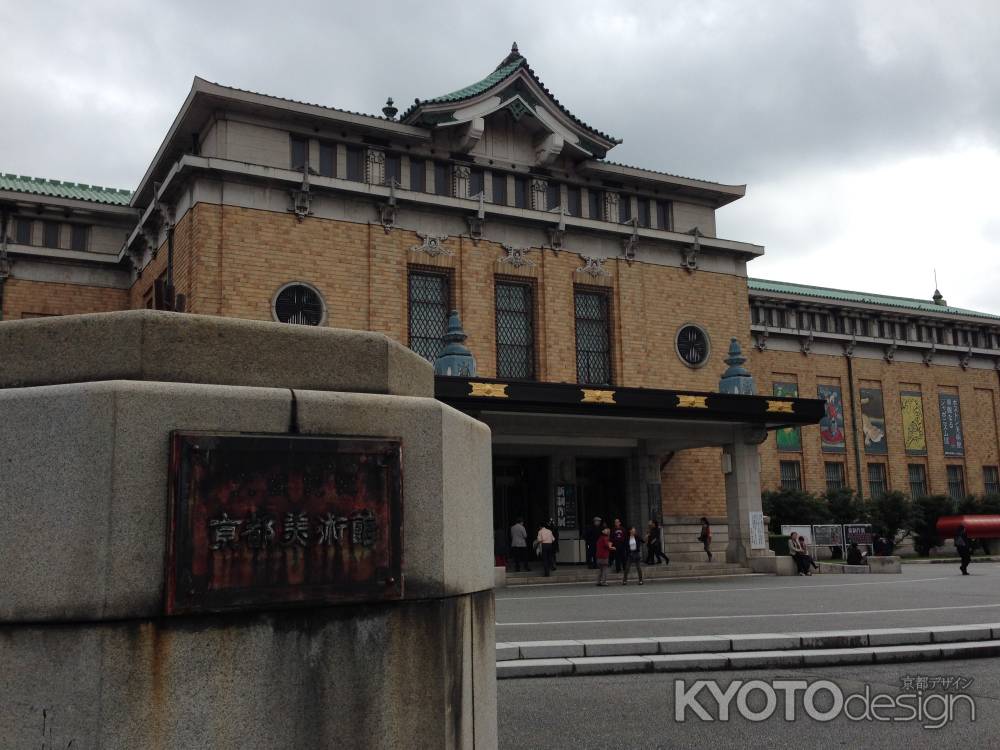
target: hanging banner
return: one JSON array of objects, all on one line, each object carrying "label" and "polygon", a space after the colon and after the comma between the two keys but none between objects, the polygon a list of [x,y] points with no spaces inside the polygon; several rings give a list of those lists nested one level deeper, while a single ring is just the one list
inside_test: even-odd
[{"label": "hanging banner", "polygon": [[939,408],[944,452],[944,456],[964,456],[964,443],[962,434],[960,404],[958,395],[950,394],[939,394]]},{"label": "hanging banner", "polygon": [[841,387],[833,385],[818,385],[817,390],[818,397],[826,402],[824,416],[820,421],[821,448],[823,452],[845,453],[845,441],[843,404]]},{"label": "hanging banner", "polygon": [[[775,432],[777,447],[779,451],[801,451],[801,431],[799,427],[795,426],[776,430]],[[773,384],[773,396],[798,398],[798,389],[796,383],[778,382]]]},{"label": "hanging banner", "polygon": [[901,392],[901,409],[904,445],[906,455],[926,455],[927,449],[921,392]]},{"label": "hanging banner", "polygon": [[865,452],[871,454],[887,454],[887,448],[883,397],[881,388],[859,388],[861,408],[862,428]]}]

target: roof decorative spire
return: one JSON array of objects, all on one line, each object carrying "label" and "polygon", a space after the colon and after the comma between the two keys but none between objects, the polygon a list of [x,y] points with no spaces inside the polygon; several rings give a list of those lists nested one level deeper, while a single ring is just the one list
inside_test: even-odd
[{"label": "roof decorative spire", "polygon": [[728,355],[724,361],[729,366],[720,380],[719,392],[724,393],[751,395],[755,395],[755,385],[751,373],[743,366],[748,359],[742,354],[738,340],[734,336],[731,340]]},{"label": "roof decorative spire", "polygon": [[942,306],[947,306],[947,302],[939,290],[936,272],[936,268],[934,271],[935,285],[935,290],[932,299],[935,305]]},{"label": "roof decorative spire", "polygon": [[398,109],[394,105],[392,97],[388,97],[385,105],[382,109],[383,114],[386,118],[391,120],[395,118],[396,114],[398,113]]},{"label": "roof decorative spire", "polygon": [[447,330],[442,339],[445,345],[433,363],[436,375],[467,377],[476,377],[477,373],[475,358],[464,342],[467,338],[461,323],[459,315],[457,310],[452,310],[448,321]]},{"label": "roof decorative spire", "polygon": [[516,42],[514,42],[511,47],[510,53],[503,59],[495,69],[495,71],[500,69],[514,62],[525,59],[520,53]]}]

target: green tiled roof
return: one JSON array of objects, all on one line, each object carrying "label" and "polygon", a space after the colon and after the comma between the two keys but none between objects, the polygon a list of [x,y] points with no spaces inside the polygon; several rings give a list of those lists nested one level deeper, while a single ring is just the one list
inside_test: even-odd
[{"label": "green tiled roof", "polygon": [[933,313],[955,314],[1000,320],[1000,316],[982,312],[944,305],[939,305],[927,300],[828,288],[760,279],[748,278],[748,287],[751,292],[787,294],[858,303],[887,306]]},{"label": "green tiled roof", "polygon": [[526,59],[519,52],[515,43],[509,55],[488,76],[477,82],[447,94],[424,100],[417,99],[400,117],[400,122],[405,122],[420,107],[426,104],[458,102],[474,97],[487,91],[516,73],[519,69],[524,68],[528,74],[557,107],[574,122],[602,139],[615,144],[621,143],[621,140],[600,131],[581,120],[560,103],[541,81],[528,64]]},{"label": "green tiled roof", "polygon": [[100,203],[127,206],[132,194],[129,190],[110,188],[93,185],[10,174],[0,173],[0,189],[37,195],[88,201]]}]

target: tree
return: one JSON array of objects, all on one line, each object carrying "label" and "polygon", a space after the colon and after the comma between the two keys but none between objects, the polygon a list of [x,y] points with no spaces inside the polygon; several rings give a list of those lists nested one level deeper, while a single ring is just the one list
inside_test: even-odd
[{"label": "tree", "polygon": [[896,544],[904,538],[911,531],[912,517],[912,506],[906,495],[899,491],[890,491],[878,498],[872,499],[868,505],[868,514],[871,520],[875,532]]},{"label": "tree", "polygon": [[769,516],[769,528],[774,533],[780,533],[781,524],[795,524],[808,525],[824,523],[830,519],[829,510],[826,503],[811,493],[798,490],[782,490],[762,492],[762,505],[765,515]]},{"label": "tree", "polygon": [[[937,531],[937,522],[940,517],[955,514],[955,504],[953,499],[944,495],[933,495],[916,498],[913,502],[913,517],[912,526],[914,538],[914,546],[918,554],[922,556],[928,556],[931,548],[942,544],[943,540]],[[967,499],[961,503],[966,508],[969,504]]]},{"label": "tree", "polygon": [[868,521],[868,509],[858,495],[851,488],[843,488],[829,491],[825,495],[830,521],[837,524],[863,523]]}]

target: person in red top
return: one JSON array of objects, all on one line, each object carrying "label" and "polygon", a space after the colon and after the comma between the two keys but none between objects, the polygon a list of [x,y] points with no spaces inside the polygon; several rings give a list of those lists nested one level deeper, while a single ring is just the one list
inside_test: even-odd
[{"label": "person in red top", "polygon": [[610,555],[615,549],[610,540],[610,529],[605,526],[597,540],[596,549],[596,561],[599,570],[597,584],[599,586],[608,586],[607,579]]}]

